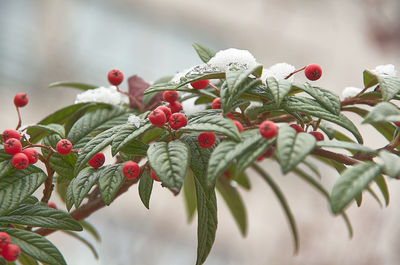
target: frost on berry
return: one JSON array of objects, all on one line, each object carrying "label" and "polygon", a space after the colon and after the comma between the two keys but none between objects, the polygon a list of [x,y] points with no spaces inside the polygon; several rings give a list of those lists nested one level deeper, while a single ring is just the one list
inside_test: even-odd
[{"label": "frost on berry", "polygon": [[22,150],[22,145],[20,141],[16,139],[12,138],[10,139],[9,139],[5,142],[4,147],[5,152],[6,152],[11,155],[14,155],[21,152]]},{"label": "frost on berry", "polygon": [[21,139],[21,134],[16,130],[11,129],[7,129],[3,131],[2,136],[3,142],[7,141],[8,139],[13,138],[19,140]]},{"label": "frost on berry", "polygon": [[163,93],[163,97],[164,101],[171,103],[174,102],[178,99],[178,92],[176,91],[166,91]]},{"label": "frost on berry", "polygon": [[56,148],[57,152],[62,155],[66,155],[70,153],[72,149],[72,144],[69,140],[65,139],[62,139],[57,143]]},{"label": "frost on berry", "polygon": [[113,69],[109,71],[108,76],[107,76],[110,83],[111,84],[115,86],[117,86],[121,84],[123,80],[124,77],[122,72],[120,70],[116,69]]},{"label": "frost on berry", "polygon": [[122,170],[125,177],[128,178],[134,178],[138,177],[138,176],[140,172],[140,168],[138,164],[136,162],[132,161],[127,161],[123,166]]},{"label": "frost on berry", "polygon": [[150,173],[150,174],[153,180],[160,182],[159,178],[157,176],[153,170],[151,168]]},{"label": "frost on berry", "polygon": [[215,134],[212,132],[203,132],[199,134],[198,138],[198,142],[201,147],[205,148],[209,148],[214,145],[216,138]]},{"label": "frost on berry", "polygon": [[270,121],[265,121],[261,123],[259,127],[260,134],[265,138],[268,139],[270,139],[276,136],[278,129],[277,125],[274,122]]},{"label": "frost on berry", "polygon": [[166,118],[166,114],[160,109],[154,109],[149,115],[149,119],[151,123],[155,126],[162,126],[166,123],[167,119]]},{"label": "frost on berry", "polygon": [[195,81],[190,83],[193,88],[197,90],[206,88],[209,84],[209,80],[198,80],[200,81]]},{"label": "frost on berry", "polygon": [[26,93],[17,93],[14,98],[14,103],[16,107],[23,107],[27,105],[29,101],[28,97]]},{"label": "frost on berry", "polygon": [[315,64],[309,64],[311,65],[307,65],[305,69],[305,74],[308,79],[313,81],[317,80],[321,77],[322,73],[322,69],[319,65]]},{"label": "frost on berry", "polygon": [[88,161],[89,165],[93,167],[93,168],[97,168],[101,167],[104,163],[105,161],[105,157],[103,153],[101,152],[100,152],[95,155]]},{"label": "frost on berry", "polygon": [[14,167],[14,168],[19,169],[23,169],[27,167],[29,163],[28,157],[24,154],[22,153],[18,153],[14,155],[12,159],[12,163]]},{"label": "frost on berry", "polygon": [[182,127],[186,126],[187,124],[187,119],[185,115],[181,113],[175,113],[171,115],[169,119],[169,123],[172,129],[177,130]]}]

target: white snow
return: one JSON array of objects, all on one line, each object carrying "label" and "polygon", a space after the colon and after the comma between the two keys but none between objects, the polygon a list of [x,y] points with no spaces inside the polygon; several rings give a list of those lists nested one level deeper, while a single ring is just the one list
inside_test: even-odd
[{"label": "white snow", "polygon": [[125,95],[121,93],[118,92],[115,86],[110,86],[112,87],[100,87],[82,92],[76,96],[75,104],[79,103],[92,102],[98,102],[116,105],[124,104],[128,104],[129,102],[129,98]]},{"label": "white snow", "polygon": [[211,68],[215,67],[221,71],[224,71],[232,65],[244,68],[250,68],[258,64],[254,56],[247,50],[243,50],[232,48],[227,49],[219,51],[209,60],[208,64]]},{"label": "white snow", "polygon": [[196,101],[197,97],[193,98],[191,98],[186,100],[182,102],[183,111],[188,115],[193,114],[195,113],[206,109],[206,107],[204,104],[196,105],[193,103]]},{"label": "white snow", "polygon": [[376,67],[372,72],[378,75],[385,75],[392,76],[396,76],[397,72],[393,64],[387,64],[385,65],[380,65],[376,66]]},{"label": "white snow", "polygon": [[342,97],[345,98],[350,98],[355,96],[363,90],[361,88],[353,87],[346,87],[342,92]]},{"label": "white snow", "polygon": [[130,116],[129,114],[128,121],[128,122],[134,124],[135,126],[135,127],[139,128],[142,121],[139,117],[133,114],[131,114]]},{"label": "white snow", "polygon": [[[266,78],[270,77],[274,77],[278,80],[282,80],[283,79],[296,70],[296,68],[292,65],[285,63],[278,63],[266,69],[263,69],[261,80],[265,83]],[[292,82],[293,82],[295,76],[291,76],[288,80]]]}]

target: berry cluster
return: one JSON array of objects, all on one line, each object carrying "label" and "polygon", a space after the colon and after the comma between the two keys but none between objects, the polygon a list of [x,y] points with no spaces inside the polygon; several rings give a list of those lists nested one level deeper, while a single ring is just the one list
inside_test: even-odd
[{"label": "berry cluster", "polygon": [[[312,131],[308,133],[312,135],[316,138],[317,141],[321,141],[324,140],[324,136],[321,132],[317,131]],[[291,127],[296,130],[297,133],[305,132],[305,131],[300,125],[296,124],[290,124],[290,128]]]},{"label": "berry cluster", "polygon": [[15,245],[10,243],[10,236],[5,232],[0,232],[0,256],[1,256],[7,261],[15,261],[18,257],[20,253],[21,252],[19,247]]}]

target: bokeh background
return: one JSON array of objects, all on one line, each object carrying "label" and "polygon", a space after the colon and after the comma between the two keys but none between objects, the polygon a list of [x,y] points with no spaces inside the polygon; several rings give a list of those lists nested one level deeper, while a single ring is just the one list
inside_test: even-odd
[{"label": "bokeh background", "polygon": [[[85,1],[69,0],[0,0],[0,131],[16,125],[16,117],[12,101],[15,92],[26,91],[31,99],[29,106],[22,110],[24,124],[35,123],[52,111],[72,103],[78,91],[64,88],[46,88],[49,83],[62,80],[71,80],[107,86],[106,74],[110,68],[120,68],[127,76],[137,74],[149,81],[183,70],[200,62],[191,46],[195,41],[217,50],[233,47],[248,50],[266,67],[281,62],[287,62],[299,68],[310,63],[319,63],[324,70],[323,77],[314,84],[341,92],[345,86],[362,87],[362,71],[367,68],[372,69],[377,65],[391,63],[400,68],[400,2],[396,0],[371,0],[367,1],[327,0],[204,0],[200,1],[178,0],[89,0]],[[282,176],[278,167],[270,162],[262,162],[285,193],[297,220],[301,243],[300,254],[293,256],[293,246],[288,224],[274,195],[266,184],[256,176],[249,172],[253,188],[250,192],[240,191],[247,206],[249,228],[247,238],[242,238],[223,201],[219,198],[219,226],[214,247],[207,261],[206,265],[273,264],[329,265],[333,264],[388,265],[400,264],[400,236],[399,221],[400,183],[390,179],[391,205],[381,209],[369,194],[365,194],[362,208],[352,206],[348,212],[355,230],[354,238],[349,240],[342,218],[331,216],[327,203],[319,194],[292,174]],[[100,253],[100,259],[96,260],[85,246],[64,234],[56,233],[49,238],[60,248],[69,264],[136,264],[153,265],[164,264],[185,265],[194,263],[196,252],[196,222],[187,224],[182,196],[174,197],[170,192],[155,185],[149,211],[141,204],[136,186],[110,206],[96,213],[87,219],[97,227],[102,236],[102,244],[97,243],[86,235],[96,246]],[[385,145],[383,139],[367,124],[360,127],[368,145],[375,147]],[[322,167],[324,184],[329,191],[338,174]],[[300,81],[305,79],[300,74],[295,78]]]}]

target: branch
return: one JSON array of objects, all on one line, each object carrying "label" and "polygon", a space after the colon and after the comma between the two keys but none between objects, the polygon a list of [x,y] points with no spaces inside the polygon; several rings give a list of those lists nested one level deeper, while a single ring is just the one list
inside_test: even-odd
[{"label": "branch", "polygon": [[348,165],[353,165],[361,162],[358,160],[345,155],[336,153],[319,148],[316,148],[312,153],[316,155],[320,156],[337,161],[338,162]]}]

